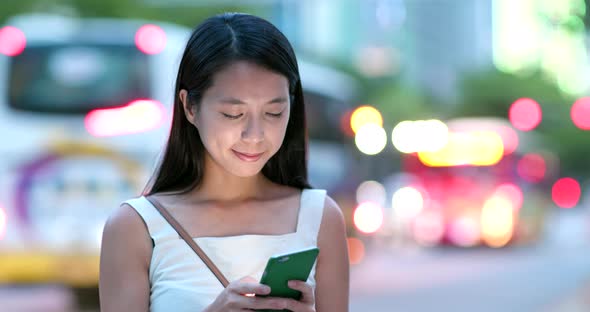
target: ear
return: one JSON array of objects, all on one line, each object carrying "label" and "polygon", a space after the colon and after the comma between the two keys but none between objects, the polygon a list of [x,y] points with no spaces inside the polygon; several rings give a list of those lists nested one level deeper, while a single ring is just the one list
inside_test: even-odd
[{"label": "ear", "polygon": [[195,106],[190,104],[188,101],[188,94],[187,90],[183,89],[181,89],[178,95],[184,110],[185,116],[189,122],[190,123],[196,126],[196,114],[194,110]]}]

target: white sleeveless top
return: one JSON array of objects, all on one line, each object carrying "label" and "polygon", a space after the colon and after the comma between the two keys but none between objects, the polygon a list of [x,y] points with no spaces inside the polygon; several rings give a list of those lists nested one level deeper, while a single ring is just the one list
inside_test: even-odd
[{"label": "white sleeveless top", "polygon": [[[136,210],[143,219],[154,243],[149,270],[149,279],[151,287],[150,300],[150,311],[155,312],[171,311],[180,312],[192,312],[201,311],[213,302],[223,290],[223,286],[198,256],[167,222],[144,196],[124,202]],[[301,194],[296,232],[279,235],[259,235],[253,234],[219,237],[202,237],[194,238],[197,243],[225,276],[231,282],[246,276],[250,276],[259,281],[268,260],[272,255],[284,253],[317,245],[317,240],[323,212],[326,190],[304,189]],[[315,288],[315,264],[307,282]]]}]

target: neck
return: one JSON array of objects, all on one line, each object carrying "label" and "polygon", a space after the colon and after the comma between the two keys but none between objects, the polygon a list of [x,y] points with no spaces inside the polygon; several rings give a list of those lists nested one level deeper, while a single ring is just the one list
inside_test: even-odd
[{"label": "neck", "polygon": [[241,177],[234,175],[220,167],[209,157],[205,157],[204,172],[203,178],[199,187],[190,193],[190,197],[198,198],[198,200],[229,202],[243,201],[259,197],[263,190],[267,188],[271,183],[261,172],[256,175],[248,177]]}]

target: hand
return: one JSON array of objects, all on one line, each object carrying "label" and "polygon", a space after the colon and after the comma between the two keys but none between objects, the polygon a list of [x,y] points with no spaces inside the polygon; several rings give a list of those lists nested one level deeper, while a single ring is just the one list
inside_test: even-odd
[{"label": "hand", "polygon": [[303,281],[292,280],[287,284],[291,288],[300,291],[302,295],[299,301],[291,299],[284,299],[288,302],[285,308],[293,312],[316,312],[314,307],[315,303],[315,299],[314,292],[312,286]]},{"label": "hand", "polygon": [[[304,305],[297,301],[290,299],[274,297],[258,297],[254,295],[266,295],[270,293],[270,287],[261,284],[251,277],[245,277],[241,279],[230,283],[216,299],[212,304],[205,309],[206,312],[228,312],[250,310],[265,310],[263,309],[276,310],[290,309],[293,311],[314,311],[299,308]],[[290,307],[296,307],[296,310]],[[299,290],[298,288],[293,288]]]}]

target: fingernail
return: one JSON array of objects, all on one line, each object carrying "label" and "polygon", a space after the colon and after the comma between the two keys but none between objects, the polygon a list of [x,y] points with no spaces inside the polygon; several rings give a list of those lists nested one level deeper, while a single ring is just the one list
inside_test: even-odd
[{"label": "fingernail", "polygon": [[288,286],[296,286],[296,282],[294,281],[289,281],[288,284]]},{"label": "fingernail", "polygon": [[262,293],[267,294],[271,292],[271,288],[267,286],[266,286],[262,288]]}]

